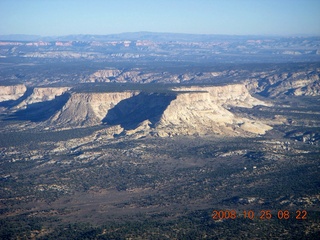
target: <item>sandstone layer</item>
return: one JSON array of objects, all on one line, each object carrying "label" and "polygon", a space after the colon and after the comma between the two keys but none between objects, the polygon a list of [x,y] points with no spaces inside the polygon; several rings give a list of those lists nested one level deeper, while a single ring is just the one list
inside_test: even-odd
[{"label": "sandstone layer", "polygon": [[259,73],[257,77],[252,78],[246,81],[246,84],[251,91],[258,93],[264,96],[271,97],[282,97],[287,95],[304,96],[320,96],[320,67],[315,69],[311,69],[304,71],[297,71],[293,73],[287,73],[271,74],[267,72],[265,73]]},{"label": "sandstone layer", "polygon": [[178,91],[204,91],[209,93],[210,102],[211,101],[219,105],[233,106],[244,107],[250,108],[257,105],[268,105],[268,104],[253,97],[251,95],[248,90],[244,84],[229,84],[231,85],[219,86],[212,86],[202,87],[196,86],[176,88],[173,90]]},{"label": "sandstone layer", "polygon": [[[150,135],[161,136],[190,135],[207,135],[214,134],[231,136],[257,134],[262,134],[273,128],[256,119],[249,119],[238,116],[229,111],[230,106],[250,108],[257,105],[266,105],[268,104],[251,96],[245,85],[241,84],[220,86],[199,86],[181,87],[158,92],[140,92],[136,91],[112,92],[75,92],[67,87],[52,87],[34,88],[32,94],[16,106],[13,111],[12,119],[34,122],[43,127],[55,129],[66,129],[99,125],[103,124],[107,127],[117,126],[123,130],[120,135],[138,137]],[[103,75],[107,76],[118,73],[105,72]],[[11,90],[13,95],[19,92]]]},{"label": "sandstone layer", "polygon": [[112,108],[121,101],[128,98],[134,96],[137,92],[116,92],[112,93],[73,93],[63,108],[59,111],[49,120],[52,125],[56,126],[65,127],[69,127],[90,126],[100,124],[102,123],[102,119],[107,115],[108,110]]},{"label": "sandstone layer", "polygon": [[50,101],[54,99],[58,96],[60,96],[69,90],[70,90],[70,87],[44,87],[40,88],[34,88],[32,94],[26,99],[19,104],[16,108],[26,108],[28,105],[40,102]]},{"label": "sandstone layer", "polygon": [[0,86],[0,102],[11,100],[16,100],[21,97],[23,96],[27,89],[25,85],[21,84],[17,85],[5,86]]},{"label": "sandstone layer", "polygon": [[189,135],[198,134],[203,135],[208,134],[237,135],[244,134],[244,132],[248,132],[256,134],[262,134],[273,128],[263,123],[236,116],[224,107],[226,105],[234,105],[244,107],[251,107],[257,105],[265,105],[265,103],[251,96],[247,90],[243,85],[227,85],[229,86],[213,87],[195,87],[174,89],[177,91],[194,91],[196,92],[178,94],[176,99],[172,101],[165,111],[156,127],[158,134],[162,136],[171,135]]}]

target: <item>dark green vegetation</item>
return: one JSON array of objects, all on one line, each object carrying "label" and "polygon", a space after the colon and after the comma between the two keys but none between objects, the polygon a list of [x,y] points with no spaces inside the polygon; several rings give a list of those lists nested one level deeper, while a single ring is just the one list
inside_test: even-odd
[{"label": "dark green vegetation", "polygon": [[[142,92],[148,94],[156,93],[159,94],[164,94],[173,96],[177,95],[177,92],[172,90],[173,88],[178,87],[189,86],[192,84],[173,84],[151,83],[140,84],[130,83],[121,83],[123,84],[115,83],[84,83],[75,86],[72,91],[79,93],[95,93],[116,92],[120,92],[133,91]],[[215,86],[219,84],[198,84],[205,86]],[[179,93],[186,93],[189,91],[179,91]],[[196,92],[195,90],[191,92]]]},{"label": "dark green vegetation", "polygon": [[[298,110],[319,112],[317,98],[304,97],[296,101],[287,98],[274,107],[263,107],[246,110],[263,117],[267,120],[281,114],[290,118],[296,125],[284,124],[277,125],[263,137],[249,138],[240,138],[212,136],[203,137],[147,138],[133,140],[125,137],[104,141],[88,136],[98,129],[69,130],[56,133],[47,132],[39,133],[29,133],[33,142],[21,141],[19,146],[2,145],[0,154],[1,158],[0,201],[1,211],[0,238],[5,239],[27,238],[42,239],[123,239],[127,238],[142,239],[255,239],[315,239],[319,234],[320,213],[319,142],[310,143],[290,135],[292,129],[314,133],[318,129],[303,126],[303,121],[319,125],[319,118],[297,115]],[[219,221],[211,219],[212,210],[236,210],[238,218]],[[307,210],[307,220],[296,219],[296,210]],[[278,219],[277,214],[280,210],[289,210],[290,219]],[[259,219],[262,210],[271,210],[272,219]],[[244,217],[243,211],[254,211],[256,217],[252,220]],[[233,110],[245,115],[245,109],[238,108]],[[290,102],[295,106],[287,106]]]},{"label": "dark green vegetation", "polygon": [[[77,138],[81,138],[87,136],[91,134],[95,131],[104,127],[102,126],[95,126],[93,127],[83,128],[75,130],[63,130],[55,132],[48,132],[46,131],[40,132],[32,130],[15,132],[10,132],[0,133],[0,147],[5,147],[18,146],[28,144],[34,144],[35,148],[37,148],[39,143],[40,142],[53,141],[51,142],[60,141],[65,141],[69,139]],[[17,124],[21,124],[23,122],[13,122]],[[4,125],[6,124],[1,124]]]},{"label": "dark green vegetation", "polygon": [[[190,86],[190,84],[172,84],[150,83],[143,84],[127,83],[121,83],[123,84],[115,83],[82,83],[84,84],[79,84],[75,86],[72,90],[78,93],[93,93],[114,92],[137,91],[147,93],[159,93],[175,95],[177,93],[172,90],[172,88],[177,87],[186,86]],[[213,85],[215,84],[210,84]]]}]

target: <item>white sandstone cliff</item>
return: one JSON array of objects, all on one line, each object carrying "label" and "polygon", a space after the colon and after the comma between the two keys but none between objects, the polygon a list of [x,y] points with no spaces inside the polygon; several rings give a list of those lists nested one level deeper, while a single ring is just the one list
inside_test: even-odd
[{"label": "white sandstone cliff", "polygon": [[193,93],[191,92],[178,94],[176,99],[172,101],[163,114],[159,122],[156,126],[156,131],[160,136],[181,135],[190,135],[197,134],[201,135],[210,134],[217,134],[233,136],[242,134],[246,132],[257,134],[263,134],[272,128],[264,123],[244,118],[237,117],[225,108],[224,105],[235,105],[245,107],[251,107],[255,105],[265,104],[265,103],[252,97],[244,86],[238,85],[227,85],[229,86],[209,87],[195,87],[174,89],[177,91],[196,91]]},{"label": "white sandstone cliff", "polygon": [[52,125],[63,127],[70,127],[87,126],[91,126],[101,124],[101,122],[106,115],[108,111],[121,101],[125,99],[129,98],[137,94],[136,92],[114,92],[112,93],[73,93],[63,108],[59,111],[49,120]]},{"label": "white sandstone cliff", "polygon": [[0,102],[11,100],[16,100],[21,97],[23,96],[27,89],[25,85],[21,84],[17,85],[7,86],[0,86]]},{"label": "white sandstone cliff", "polygon": [[250,108],[257,105],[270,105],[256,98],[252,97],[248,90],[244,84],[229,84],[231,85],[219,86],[207,86],[203,87],[197,86],[186,87],[176,88],[172,90],[179,91],[204,91],[210,93],[210,100],[215,103],[220,105],[231,106],[245,107]]},{"label": "white sandstone cliff", "polygon": [[69,90],[71,89],[68,87],[40,87],[38,88],[34,88],[32,94],[26,99],[16,106],[15,109],[26,108],[28,104],[29,105],[35,103],[53,100],[54,99],[58,96],[60,96]]}]

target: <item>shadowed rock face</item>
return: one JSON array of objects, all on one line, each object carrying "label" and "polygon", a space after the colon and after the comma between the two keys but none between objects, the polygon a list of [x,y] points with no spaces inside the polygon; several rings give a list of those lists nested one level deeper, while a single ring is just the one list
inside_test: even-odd
[{"label": "shadowed rock face", "polygon": [[59,96],[54,99],[49,101],[39,102],[31,104],[28,105],[25,109],[17,111],[10,116],[7,120],[25,120],[35,122],[39,122],[47,120],[51,117],[66,104],[70,96],[69,92],[64,94],[60,96]]},{"label": "shadowed rock face", "polygon": [[110,93],[72,93],[70,98],[66,104],[49,120],[49,124],[52,125],[65,128],[68,127],[91,126],[95,125],[99,125],[110,109],[111,109],[121,101],[128,98],[135,96],[138,92],[114,92]]},{"label": "shadowed rock face", "polygon": [[162,115],[165,110],[170,104],[172,100],[176,99],[176,94],[154,93],[141,93],[133,97],[123,100],[117,104],[114,108],[110,109],[105,117],[102,122],[108,125],[120,125],[126,130],[134,129],[142,122],[146,120],[150,121],[152,125],[156,124],[160,119]]},{"label": "shadowed rock face", "polygon": [[103,124],[109,127],[117,126],[123,130],[121,134],[130,135],[136,134],[164,136],[185,135],[199,135],[216,134],[232,136],[247,134],[263,134],[272,128],[257,120],[252,120],[235,115],[228,110],[228,106],[238,106],[250,108],[256,105],[265,105],[267,104],[251,96],[245,86],[241,84],[222,86],[195,86],[175,88],[171,90],[146,92],[133,91],[105,92],[70,92],[68,88],[36,88],[32,90],[32,94],[27,94],[19,99],[18,105],[11,109],[12,113],[6,120],[25,120],[35,122],[43,122],[40,126],[58,129],[93,126]]},{"label": "shadowed rock face", "polygon": [[33,92],[33,88],[28,88],[21,97],[15,100],[8,100],[0,102],[0,107],[11,108],[16,106],[20,104],[24,101],[29,97],[31,96]]},{"label": "shadowed rock face", "polygon": [[18,108],[16,109],[24,108],[28,105],[34,104],[34,103],[50,101],[70,90],[70,88],[68,87],[43,87],[41,88],[34,88],[31,95],[29,96],[14,108]]}]

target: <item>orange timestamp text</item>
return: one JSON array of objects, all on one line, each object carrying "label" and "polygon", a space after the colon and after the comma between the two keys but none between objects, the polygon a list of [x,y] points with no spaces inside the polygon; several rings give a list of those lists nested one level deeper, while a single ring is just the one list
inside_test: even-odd
[{"label": "orange timestamp text", "polygon": [[254,220],[252,219],[269,220],[273,219],[286,220],[290,219],[303,220],[307,220],[307,216],[308,214],[306,210],[296,210],[295,212],[291,212],[288,210],[277,210],[279,211],[263,210],[258,211],[250,210],[245,210],[238,212],[235,210],[213,210],[212,213],[212,219],[215,220],[235,219],[240,218],[249,219]]}]

